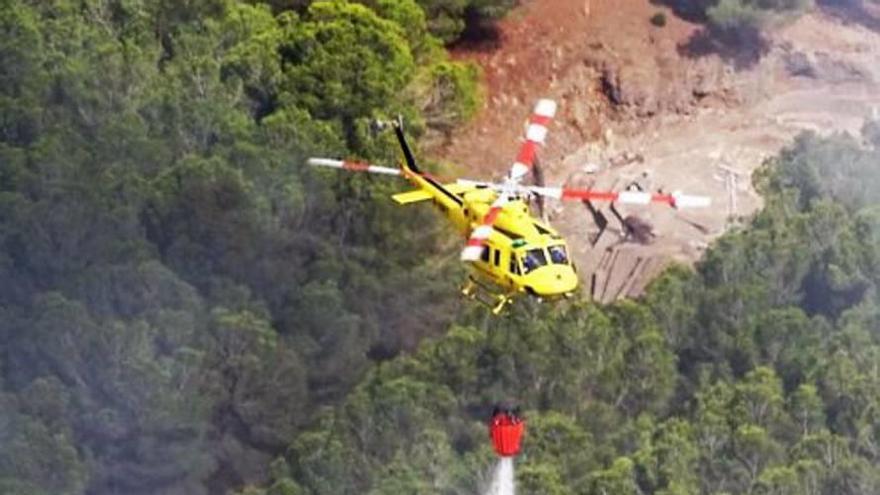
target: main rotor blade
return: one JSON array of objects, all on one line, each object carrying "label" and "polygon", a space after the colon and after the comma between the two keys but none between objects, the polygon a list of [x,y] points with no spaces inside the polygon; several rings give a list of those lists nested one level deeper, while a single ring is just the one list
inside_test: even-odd
[{"label": "main rotor blade", "polygon": [[711,205],[711,198],[704,196],[685,195],[677,191],[671,194],[651,193],[636,191],[623,191],[619,192],[584,189],[553,188],[530,186],[519,186],[533,193],[564,200],[569,199],[597,201],[611,201],[626,204],[635,204],[646,205],[653,202],[664,203],[676,208],[688,208],[707,207]]},{"label": "main rotor blade", "polygon": [[525,140],[521,146],[515,161],[510,170],[507,178],[517,183],[529,173],[533,165],[538,146],[543,145],[548,131],[547,126],[555,115],[557,106],[553,100],[545,99],[541,99],[537,103],[531,116],[526,131]]},{"label": "main rotor blade", "polygon": [[366,172],[398,176],[402,175],[401,169],[395,168],[376,166],[361,162],[338,160],[322,158],[308,158],[307,163],[312,166],[321,166],[360,172]]},{"label": "main rotor blade", "polygon": [[711,205],[711,198],[704,196],[686,195],[677,191],[670,194],[655,194],[638,191],[623,191],[619,192],[587,189],[575,189],[521,185],[511,185],[463,179],[458,179],[457,183],[476,187],[489,188],[500,192],[505,191],[512,196],[523,196],[529,194],[534,194],[561,200],[611,201],[626,204],[637,204],[646,205],[653,202],[665,203],[676,208],[694,208],[707,207]]},{"label": "main rotor blade", "polygon": [[475,261],[480,258],[485,248],[484,244],[494,230],[493,226],[504,205],[509,201],[507,195],[502,193],[492,204],[490,208],[482,220],[481,224],[472,231],[470,237],[461,253],[461,261]]},{"label": "main rotor blade", "polygon": [[711,206],[711,198],[706,196],[701,196],[687,195],[683,194],[678,191],[672,193],[674,203],[671,206],[678,208],[687,208],[691,207],[698,208]]}]

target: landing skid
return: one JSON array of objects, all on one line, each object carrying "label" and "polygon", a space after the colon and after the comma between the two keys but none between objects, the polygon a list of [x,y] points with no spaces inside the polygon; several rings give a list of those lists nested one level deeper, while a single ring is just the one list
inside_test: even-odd
[{"label": "landing skid", "polygon": [[473,276],[469,276],[467,281],[461,290],[462,294],[468,298],[476,301],[490,308],[493,315],[499,315],[507,305],[511,303],[513,299],[514,293],[510,292],[502,294],[498,293],[493,286],[475,278]]}]

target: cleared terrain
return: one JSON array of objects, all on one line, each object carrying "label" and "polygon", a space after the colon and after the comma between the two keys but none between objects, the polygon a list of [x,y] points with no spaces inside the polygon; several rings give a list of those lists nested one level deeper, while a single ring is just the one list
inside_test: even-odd
[{"label": "cleared terrain", "polygon": [[[433,145],[432,154],[454,164],[458,174],[475,178],[500,177],[515,154],[524,121],[535,99],[548,96],[559,101],[560,109],[541,159],[546,183],[621,189],[634,181],[651,190],[680,191],[712,196],[714,207],[699,211],[675,211],[659,207],[619,209],[623,217],[633,213],[653,227],[654,237],[650,245],[622,242],[617,222],[604,207],[610,226],[596,245],[591,243],[597,230],[590,214],[580,203],[548,204],[545,212],[568,239],[587,290],[602,301],[639,294],[652,277],[673,260],[692,264],[713,239],[761,206],[751,184],[750,173],[804,130],[825,134],[844,131],[856,134],[865,121],[880,114],[880,37],[875,24],[823,7],[775,30],[763,45],[723,51],[705,40],[702,26],[677,18],[668,8],[643,0],[536,0],[528,2],[501,24],[494,38],[458,48],[455,56],[474,60],[484,68],[486,83],[485,106],[473,123]],[[650,17],[659,12],[665,14],[666,26],[651,25]]]}]

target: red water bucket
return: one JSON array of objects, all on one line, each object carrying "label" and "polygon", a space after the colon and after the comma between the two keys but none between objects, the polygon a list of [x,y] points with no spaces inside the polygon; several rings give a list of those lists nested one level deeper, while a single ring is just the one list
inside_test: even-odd
[{"label": "red water bucket", "polygon": [[498,412],[492,418],[490,422],[490,436],[492,440],[495,451],[499,456],[506,457],[514,456],[519,453],[521,441],[524,431],[525,424],[523,420],[508,412]]}]

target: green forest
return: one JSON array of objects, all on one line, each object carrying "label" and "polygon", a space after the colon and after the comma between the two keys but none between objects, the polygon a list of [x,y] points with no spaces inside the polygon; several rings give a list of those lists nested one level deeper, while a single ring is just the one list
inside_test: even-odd
[{"label": "green forest", "polygon": [[481,100],[477,67],[450,59],[444,49],[477,24],[504,16],[515,0],[273,0],[0,0],[0,495],[200,495],[476,494],[484,486],[495,457],[487,438],[486,418],[496,400],[513,400],[522,406],[529,426],[516,467],[519,495],[880,494],[880,123],[867,123],[860,136],[803,134],[752,178],[766,203],[763,211],[717,241],[696,268],[674,267],[653,283],[643,299],[599,307],[583,299],[551,305],[520,301],[501,319],[457,297],[465,271],[456,258],[461,240],[427,207],[398,208],[387,196],[402,189],[400,182],[307,169],[307,156],[357,157],[391,165],[400,159],[391,137],[370,132],[371,120],[402,114],[414,141],[447,132],[474,114]]}]

